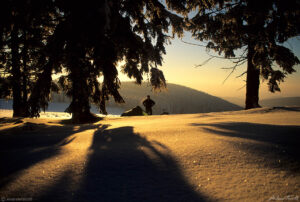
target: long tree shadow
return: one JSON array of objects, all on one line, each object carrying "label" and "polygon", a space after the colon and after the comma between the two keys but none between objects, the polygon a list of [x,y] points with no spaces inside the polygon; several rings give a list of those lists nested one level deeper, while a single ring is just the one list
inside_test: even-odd
[{"label": "long tree shadow", "polygon": [[[80,125],[75,130],[75,125],[57,125],[39,124],[22,121],[18,119],[16,123],[22,123],[8,129],[0,130],[0,160],[1,164],[0,169],[0,190],[10,182],[17,178],[21,171],[42,161],[56,155],[61,151],[61,147],[72,142],[76,137],[69,138],[71,135],[90,129],[98,127],[99,125],[94,125],[90,124]],[[12,119],[4,120],[5,122],[10,123]]]},{"label": "long tree shadow", "polygon": [[191,125],[195,126],[199,126],[207,132],[212,134],[230,137],[234,137],[252,140],[255,141],[248,141],[241,143],[241,142],[228,139],[224,141],[231,142],[236,148],[244,150],[252,154],[256,155],[260,157],[264,157],[265,162],[261,162],[266,166],[286,170],[293,172],[299,172],[300,168],[300,153],[299,146],[300,130],[300,126],[288,125],[276,125],[264,124],[241,122],[228,122],[224,123],[200,124],[196,123]]},{"label": "long tree shadow", "polygon": [[[100,127],[94,134],[93,141],[91,146],[86,168],[83,174],[83,177],[78,189],[72,197],[69,191],[64,191],[63,200],[66,201],[204,201],[204,197],[195,191],[185,178],[179,166],[171,155],[167,147],[157,142],[150,142],[144,137],[134,132],[132,127],[123,127],[111,129],[104,127]],[[57,188],[68,190],[68,188],[66,176],[70,176],[67,171],[58,183],[54,185],[40,199],[50,201],[60,199],[61,194],[59,194]]]}]

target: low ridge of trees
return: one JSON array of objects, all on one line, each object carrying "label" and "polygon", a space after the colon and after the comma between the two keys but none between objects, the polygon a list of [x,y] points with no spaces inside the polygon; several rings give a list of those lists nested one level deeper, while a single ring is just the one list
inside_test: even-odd
[{"label": "low ridge of trees", "polygon": [[146,85],[145,83],[139,86],[136,85],[132,82],[122,82],[120,92],[123,96],[125,103],[119,105],[109,101],[107,106],[116,107],[121,107],[125,110],[127,110],[137,106],[138,105],[143,107],[142,102],[146,97],[149,94],[156,104],[153,108],[153,114],[163,114],[161,113],[166,112],[174,114],[201,113],[223,111],[228,111],[241,110],[242,108],[238,106],[217,97],[184,86],[173,84],[168,83],[168,90],[157,93],[151,91],[151,86]]},{"label": "low ridge of trees", "polygon": [[[153,114],[159,115],[165,112],[172,114],[200,113],[211,112],[226,111],[230,111],[241,110],[242,108],[238,106],[220,98],[210,95],[200,91],[183,86],[170,83],[167,84],[168,88],[166,91],[157,92],[153,92],[150,85],[146,83],[142,83],[141,85],[137,85],[133,82],[123,82],[119,90],[121,95],[124,99],[125,103],[116,103],[112,100],[109,100],[106,105],[108,107],[118,108],[124,111],[134,108],[138,105],[144,108],[142,102],[148,94],[156,103],[153,109]],[[61,102],[70,103],[71,99],[70,101],[63,93],[58,94],[56,93],[52,93],[52,102]]]}]

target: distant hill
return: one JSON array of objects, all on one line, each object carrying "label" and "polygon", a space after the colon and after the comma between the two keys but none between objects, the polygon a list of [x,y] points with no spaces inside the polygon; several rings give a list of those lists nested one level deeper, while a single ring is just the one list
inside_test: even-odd
[{"label": "distant hill", "polygon": [[286,97],[282,98],[278,98],[266,99],[260,101],[260,105],[264,107],[268,107],[283,106],[300,106],[300,97]]},{"label": "distant hill", "polygon": [[145,83],[141,85],[138,85],[132,82],[122,82],[120,92],[124,99],[126,103],[122,105],[114,103],[113,99],[109,101],[108,106],[114,107],[118,106],[123,108],[126,110],[134,107],[138,105],[142,107],[142,102],[148,94],[157,103],[153,108],[154,114],[160,114],[165,111],[173,114],[196,113],[211,112],[226,111],[239,110],[243,108],[217,97],[208,94],[203,92],[179,85],[175,84],[167,84],[167,91],[163,91],[158,93],[151,91],[151,87]]},{"label": "distant hill", "polygon": [[[138,105],[143,107],[142,102],[148,94],[157,103],[153,108],[153,114],[160,114],[164,112],[168,112],[172,114],[198,113],[211,112],[227,111],[238,110],[242,109],[240,106],[236,105],[217,97],[208,94],[203,92],[179,85],[173,84],[167,84],[167,91],[157,92],[152,92],[151,87],[145,83],[138,85],[132,82],[122,82],[120,92],[126,103],[124,104],[118,104],[114,102],[113,98],[110,98],[109,102],[107,103],[107,107],[117,107],[123,109],[124,111],[132,108]],[[70,102],[70,99],[63,95],[52,94],[52,102]]]},{"label": "distant hill", "polygon": [[245,106],[245,99],[236,97],[223,97],[221,98],[229,102],[244,108]]},{"label": "distant hill", "polygon": [[[284,98],[280,98],[264,99],[260,100],[259,103],[262,107],[268,107],[285,106],[300,106],[300,97],[282,97]],[[241,98],[231,97],[224,97],[223,99],[228,101],[239,106],[244,107],[245,103],[245,100]]]}]

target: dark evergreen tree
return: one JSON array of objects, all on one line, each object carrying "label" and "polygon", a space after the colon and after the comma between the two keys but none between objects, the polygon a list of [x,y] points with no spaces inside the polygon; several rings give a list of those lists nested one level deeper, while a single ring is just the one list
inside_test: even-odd
[{"label": "dark evergreen tree", "polygon": [[[67,111],[71,112],[73,121],[78,122],[89,121],[94,118],[90,111],[90,103],[93,102],[97,105],[102,113],[106,114],[105,103],[111,95],[116,102],[124,102],[118,90],[120,86],[120,82],[118,76],[117,66],[119,62],[125,61],[125,64],[121,67],[122,71],[131,78],[135,78],[138,85],[142,82],[144,74],[151,72],[151,83],[155,89],[165,86],[165,80],[162,73],[157,67],[162,64],[162,55],[165,54],[165,45],[169,40],[169,27],[173,27],[173,34],[182,34],[182,18],[168,11],[162,3],[158,0],[148,1],[144,0],[140,1],[130,0],[106,1],[85,1],[84,4],[80,1],[71,1],[55,0],[54,3],[56,8],[61,16],[54,31],[47,44],[46,52],[47,54],[47,63],[31,97],[31,116],[38,116],[40,108],[44,108],[47,104],[51,80],[51,73],[53,69],[58,66],[62,66],[66,74],[60,78],[59,83],[66,92],[68,96],[72,97],[72,101]],[[167,3],[172,3],[172,1],[167,1]]]},{"label": "dark evergreen tree", "polygon": [[[204,0],[200,1],[192,0],[187,3],[186,8],[190,11],[195,9],[196,13],[190,20],[188,28],[196,39],[202,41],[209,41],[206,47],[215,51],[227,58],[233,58],[237,59],[233,70],[245,60],[247,61],[246,102],[245,109],[259,107],[259,92],[260,76],[264,79],[268,80],[269,89],[271,92],[280,91],[279,83],[284,81],[284,78],[295,71],[293,67],[299,63],[299,59],[286,47],[282,44],[292,37],[299,36],[300,30],[300,2],[296,0],[285,1],[281,0],[268,0],[264,1],[252,0]],[[236,50],[244,50],[246,54],[245,57],[236,55]]]},{"label": "dark evergreen tree", "polygon": [[46,1],[42,2],[35,0],[23,1],[19,1],[5,1],[1,3],[0,30],[1,37],[0,46],[0,59],[1,79],[0,83],[1,93],[1,97],[10,97],[12,93],[13,103],[13,116],[16,117],[22,116],[23,117],[29,116],[29,112],[28,97],[31,92],[32,86],[37,77],[37,73],[41,71],[42,65],[38,66],[38,60],[41,56],[43,47],[45,46],[46,40],[51,31],[51,28],[55,26],[52,21],[51,8],[51,1]]}]

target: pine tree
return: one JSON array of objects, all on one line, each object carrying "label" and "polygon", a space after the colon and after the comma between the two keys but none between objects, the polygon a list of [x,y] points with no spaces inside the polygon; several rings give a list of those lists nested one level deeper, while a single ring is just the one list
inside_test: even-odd
[{"label": "pine tree", "polygon": [[[73,121],[78,122],[88,121],[95,118],[90,111],[90,102],[95,103],[99,108],[102,113],[106,114],[105,104],[111,95],[116,102],[125,102],[119,92],[120,82],[118,78],[117,64],[122,61],[126,62],[120,69],[131,78],[135,78],[138,85],[142,82],[143,76],[151,71],[151,83],[155,89],[165,86],[165,80],[162,73],[157,67],[162,64],[162,55],[165,54],[165,44],[167,44],[170,38],[169,33],[169,26],[173,27],[173,34],[181,35],[183,32],[182,27],[182,18],[168,11],[162,3],[158,0],[150,1],[137,1],[133,0],[113,1],[87,1],[83,4],[77,1],[65,1],[55,0],[54,3],[61,16],[54,31],[47,44],[46,52],[48,56],[46,65],[31,97],[31,116],[38,116],[39,110],[47,105],[51,79],[51,72],[56,66],[61,66],[67,74],[60,78],[59,82],[62,88],[72,99],[71,103],[67,110],[72,113],[72,117]],[[173,1],[166,1],[170,4]]]},{"label": "pine tree", "polygon": [[28,97],[31,92],[32,85],[35,81],[37,76],[36,74],[41,70],[41,66],[37,66],[38,59],[42,53],[46,38],[53,26],[51,20],[51,16],[49,15],[49,2],[51,5],[51,1],[46,1],[42,2],[33,0],[31,1],[4,1],[1,5],[0,15],[1,20],[0,22],[1,26],[0,33],[1,35],[0,48],[1,90],[1,97],[10,97],[12,94],[13,102],[13,117],[25,117],[29,116],[29,112]]},{"label": "pine tree", "polygon": [[[289,49],[282,44],[289,39],[299,35],[300,31],[300,3],[296,0],[285,1],[281,0],[268,0],[264,1],[252,0],[224,0],[203,0],[201,1],[189,1],[186,7],[189,11],[196,10],[196,15],[190,19],[188,28],[196,39],[202,41],[209,41],[206,47],[219,53],[224,55],[225,58],[233,58],[237,59],[236,64],[233,68],[234,69],[245,60],[247,61],[246,100],[246,109],[259,107],[259,93],[260,77],[268,81],[269,89],[271,92],[280,91],[279,83],[284,81],[284,78],[295,71],[293,67],[300,63],[298,58]],[[235,50],[244,50],[246,55],[237,56]]]}]

